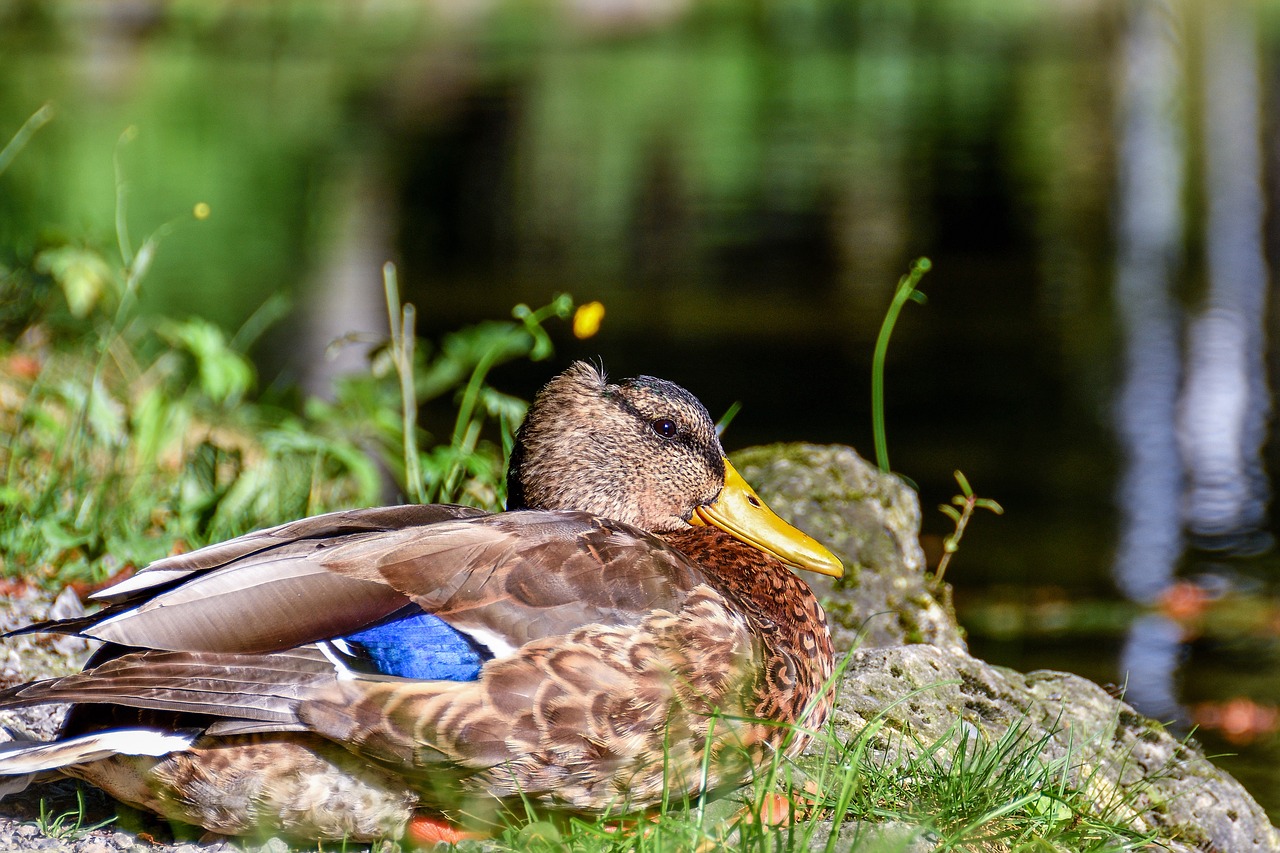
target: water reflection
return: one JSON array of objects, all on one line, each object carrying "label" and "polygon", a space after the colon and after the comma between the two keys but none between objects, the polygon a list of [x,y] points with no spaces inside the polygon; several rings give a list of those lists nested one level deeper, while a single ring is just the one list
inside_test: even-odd
[{"label": "water reflection", "polygon": [[1182,626],[1164,614],[1150,613],[1135,618],[1128,630],[1120,656],[1120,670],[1127,673],[1125,700],[1151,717],[1161,721],[1188,722],[1189,716],[1179,700],[1175,684],[1177,672],[1184,656]]},{"label": "water reflection", "polygon": [[1253,19],[1235,2],[1209,4],[1204,82],[1204,138],[1207,215],[1206,243],[1208,276],[1207,306],[1188,328],[1187,381],[1180,414],[1180,435],[1188,479],[1184,518],[1187,529],[1203,543],[1227,550],[1256,550],[1269,546],[1269,537],[1258,533],[1264,525],[1269,488],[1260,456],[1270,407],[1264,364],[1264,324],[1267,272],[1263,246],[1262,154],[1260,149],[1258,60]]},{"label": "water reflection", "polygon": [[[1198,545],[1241,554],[1268,549],[1272,540],[1265,530],[1269,489],[1261,457],[1270,405],[1264,362],[1267,273],[1263,242],[1264,203],[1260,144],[1258,58],[1253,20],[1238,3],[1206,4],[1203,137],[1207,295],[1187,322],[1185,347],[1181,344],[1176,286],[1182,272],[1184,165],[1187,152],[1181,99],[1184,47],[1179,8],[1149,1],[1134,5],[1125,33],[1117,127],[1120,142],[1116,290],[1126,357],[1116,407],[1116,424],[1125,459],[1118,497],[1122,525],[1113,570],[1119,587],[1132,600],[1146,604],[1168,599],[1186,534]],[[1184,635],[1177,621],[1153,612],[1132,621],[1119,662],[1128,682],[1127,699],[1155,718],[1185,722],[1188,718],[1173,685],[1183,653]]]},{"label": "water reflection", "polygon": [[1130,599],[1150,603],[1169,584],[1183,544],[1179,522],[1182,470],[1174,424],[1180,375],[1179,329],[1172,288],[1181,266],[1183,165],[1185,143],[1180,130],[1179,100],[1180,74],[1176,45],[1161,8],[1150,2],[1137,4],[1126,31],[1118,93],[1118,215],[1116,289],[1117,312],[1126,350],[1116,409],[1118,438],[1125,460],[1118,489],[1120,530],[1113,572],[1121,589]]}]

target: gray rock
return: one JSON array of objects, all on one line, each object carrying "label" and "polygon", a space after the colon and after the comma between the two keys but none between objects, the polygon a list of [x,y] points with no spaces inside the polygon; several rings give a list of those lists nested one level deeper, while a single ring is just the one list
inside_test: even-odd
[{"label": "gray rock", "polygon": [[854,651],[843,679],[834,725],[844,738],[853,735],[875,720],[880,727],[869,744],[890,765],[962,730],[990,744],[1015,727],[1023,731],[1023,744],[1040,744],[1041,762],[1069,761],[1068,784],[1086,793],[1101,814],[1105,810],[1128,817],[1137,831],[1156,830],[1170,850],[1211,850],[1264,853],[1280,850],[1280,836],[1263,810],[1237,781],[1208,761],[1198,749],[1175,738],[1159,724],[1144,717],[1091,682],[1072,674],[1044,671],[1022,674],[989,664],[952,650],[917,645]]},{"label": "gray rock", "polygon": [[967,648],[953,614],[940,604],[927,583],[924,554],[919,542],[921,512],[917,494],[897,476],[884,474],[848,447],[804,444],[776,444],[735,452],[731,459],[749,483],[778,514],[821,541],[845,562],[845,577],[837,581],[806,573],[805,578],[824,600],[838,650],[922,643],[963,651]]}]

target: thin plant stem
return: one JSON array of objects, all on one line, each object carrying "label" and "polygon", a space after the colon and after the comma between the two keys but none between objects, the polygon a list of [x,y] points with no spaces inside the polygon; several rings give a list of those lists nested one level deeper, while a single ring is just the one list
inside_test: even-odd
[{"label": "thin plant stem", "polygon": [[947,538],[944,548],[944,552],[939,561],[935,575],[935,583],[939,585],[943,583],[948,566],[958,547],[959,542],[962,538],[975,506],[974,498],[972,496],[965,500],[960,511],[960,515],[953,534]]},{"label": "thin plant stem", "polygon": [[12,162],[34,135],[55,116],[55,110],[52,103],[46,103],[28,118],[0,152],[0,174],[4,173]]},{"label": "thin plant stem", "polygon": [[954,476],[961,490],[961,494],[954,496],[950,505],[942,505],[938,508],[951,519],[955,525],[954,531],[944,539],[944,553],[940,559],[934,578],[934,584],[941,588],[951,558],[958,548],[973,512],[979,508],[986,509],[998,515],[1003,514],[1003,508],[999,503],[991,499],[977,497],[962,471],[956,470]]},{"label": "thin plant stem", "polygon": [[902,308],[908,300],[923,302],[925,296],[916,289],[922,277],[931,269],[931,261],[923,256],[914,262],[908,274],[901,278],[879,332],[873,356],[872,379],[872,407],[874,442],[878,467],[884,472],[890,472],[884,414],[884,368],[890,336]]},{"label": "thin plant stem", "polygon": [[130,126],[123,131],[118,139],[113,158],[116,181],[116,210],[115,222],[118,245],[121,257],[126,268],[132,268],[134,260],[128,230],[126,201],[130,186],[124,175],[123,165],[121,161],[121,152],[124,146],[134,140],[138,133],[136,126]]},{"label": "thin plant stem", "polygon": [[387,262],[383,268],[384,284],[391,336],[392,358],[399,379],[402,405],[402,421],[406,490],[411,500],[422,501],[425,493],[421,463],[417,445],[417,400],[414,382],[414,364],[416,309],[412,304],[401,305],[396,268],[393,263]]}]

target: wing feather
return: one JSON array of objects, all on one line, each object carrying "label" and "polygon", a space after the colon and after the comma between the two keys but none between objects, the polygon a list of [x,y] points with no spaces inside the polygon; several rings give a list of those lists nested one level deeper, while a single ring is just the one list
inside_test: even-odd
[{"label": "wing feather", "polygon": [[[23,630],[71,632],[121,646],[175,651],[262,654],[353,634],[393,615],[412,602],[474,638],[487,638],[508,648],[589,625],[634,625],[652,610],[676,611],[690,589],[704,579],[701,571],[680,552],[638,528],[578,512],[522,511],[492,515],[461,507],[427,506],[341,512],[295,522],[157,563],[101,596],[110,605],[97,614]],[[134,582],[150,574],[156,582]]]},{"label": "wing feather", "polygon": [[[653,610],[676,611],[690,590],[704,580],[703,573],[680,552],[638,528],[576,512],[521,511],[442,525],[472,530],[436,538],[416,548],[390,549],[378,571],[387,582],[423,608],[465,632],[476,631],[504,637],[514,647],[539,638],[565,634],[587,625],[616,626],[636,624]],[[435,569],[438,562],[450,563],[450,556],[466,559],[467,571],[447,576]]]},{"label": "wing feather", "polygon": [[403,595],[384,584],[337,575],[309,559],[278,557],[230,567],[198,576],[135,607],[123,609],[80,631],[84,636],[126,646],[173,650],[258,653],[287,649],[326,638],[355,632],[388,616],[407,604]]},{"label": "wing feather", "polygon": [[289,522],[249,533],[236,538],[156,561],[132,577],[94,594],[92,599],[106,603],[122,601],[141,593],[179,581],[193,574],[215,569],[257,554],[271,551],[299,542],[336,539],[362,533],[373,533],[434,524],[442,521],[487,515],[483,510],[453,505],[419,505],[412,504],[332,512]]}]

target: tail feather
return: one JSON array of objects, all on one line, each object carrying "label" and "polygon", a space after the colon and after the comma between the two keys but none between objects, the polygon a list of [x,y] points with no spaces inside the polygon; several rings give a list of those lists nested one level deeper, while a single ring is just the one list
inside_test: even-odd
[{"label": "tail feather", "polygon": [[301,649],[291,652],[262,655],[149,651],[127,654],[82,673],[16,686],[0,692],[0,707],[15,707],[60,702],[99,703],[287,725],[297,724],[296,709],[299,701],[333,683],[335,676],[334,667],[315,649]]},{"label": "tail feather", "polygon": [[[92,733],[61,741],[35,743],[17,742],[0,745],[0,777],[24,777],[77,764],[94,761],[117,754],[159,756],[188,748],[198,735],[197,731],[162,731],[151,729],[119,729]],[[5,788],[20,783],[16,780],[0,779],[0,792],[12,793]]]}]

